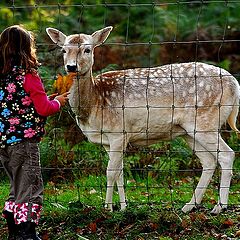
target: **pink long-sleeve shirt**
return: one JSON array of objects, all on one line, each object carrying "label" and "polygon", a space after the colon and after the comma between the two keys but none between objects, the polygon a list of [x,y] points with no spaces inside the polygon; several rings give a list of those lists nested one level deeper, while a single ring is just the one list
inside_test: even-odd
[{"label": "pink long-sleeve shirt", "polygon": [[45,117],[52,115],[56,113],[60,110],[60,104],[58,100],[52,99],[54,100],[49,99],[46,93],[42,82],[39,76],[36,74],[27,73],[25,76],[25,80],[23,84],[25,91],[29,94],[31,99],[38,114]]}]

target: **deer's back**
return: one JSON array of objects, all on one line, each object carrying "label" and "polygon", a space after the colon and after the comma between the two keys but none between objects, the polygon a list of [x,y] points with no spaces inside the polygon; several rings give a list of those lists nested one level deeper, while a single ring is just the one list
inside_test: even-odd
[{"label": "deer's back", "polygon": [[178,64],[165,65],[160,67],[150,68],[139,68],[108,72],[96,77],[97,84],[102,86],[101,91],[102,96],[113,106],[138,107],[149,105],[151,107],[171,107],[173,104],[175,107],[196,106],[211,106],[219,103],[224,100],[225,95],[233,94],[234,95],[238,86],[236,79],[227,71],[218,67],[212,65],[201,63],[182,63]]}]

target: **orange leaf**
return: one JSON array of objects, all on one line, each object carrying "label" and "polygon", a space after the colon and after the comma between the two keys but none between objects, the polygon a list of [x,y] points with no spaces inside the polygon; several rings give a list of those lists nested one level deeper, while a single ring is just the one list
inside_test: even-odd
[{"label": "orange leaf", "polygon": [[189,214],[190,218],[192,222],[196,222],[195,221],[197,217],[197,214],[193,212]]},{"label": "orange leaf", "polygon": [[230,219],[226,219],[223,223],[223,227],[227,228],[233,226],[234,224],[234,222]]},{"label": "orange leaf", "polygon": [[91,232],[95,233],[97,230],[97,226],[96,222],[91,222],[89,225],[89,227],[91,231]]},{"label": "orange leaf", "polygon": [[188,228],[190,225],[188,221],[184,219],[183,219],[181,224],[183,228]]},{"label": "orange leaf", "polygon": [[207,216],[203,213],[199,213],[198,215],[198,219],[202,222],[208,221],[207,220]]},{"label": "orange leaf", "polygon": [[64,76],[60,74],[58,74],[57,79],[54,83],[53,86],[58,93],[61,94],[65,92],[69,91],[70,87],[71,88],[73,81],[73,79],[76,75],[76,73],[69,73],[69,74]]},{"label": "orange leaf", "polygon": [[214,205],[218,202],[214,199],[212,198],[209,200],[212,205]]}]

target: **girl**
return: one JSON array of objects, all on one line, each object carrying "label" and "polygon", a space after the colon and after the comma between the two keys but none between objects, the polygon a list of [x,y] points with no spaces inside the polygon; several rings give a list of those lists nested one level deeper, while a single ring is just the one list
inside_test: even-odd
[{"label": "girl", "polygon": [[57,113],[62,105],[63,107],[68,99],[68,92],[58,96],[55,94],[48,98],[45,91],[42,83],[37,71],[39,64],[36,55],[35,41],[33,35],[21,26],[15,25],[5,29],[0,36],[0,159],[6,172],[9,177],[11,186],[9,197],[5,204],[3,211],[3,215],[6,219],[8,224],[9,234],[8,239],[13,240],[32,240],[41,239],[36,235],[35,226],[38,224],[42,207],[43,197],[43,184],[39,159],[39,153],[38,144],[44,133],[44,125],[47,116]]}]

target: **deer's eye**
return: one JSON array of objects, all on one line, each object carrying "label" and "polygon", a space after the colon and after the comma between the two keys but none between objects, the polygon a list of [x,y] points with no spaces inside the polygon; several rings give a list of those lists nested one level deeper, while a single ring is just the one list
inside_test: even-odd
[{"label": "deer's eye", "polygon": [[62,53],[66,53],[66,50],[64,49],[61,50]]},{"label": "deer's eye", "polygon": [[90,48],[86,48],[84,51],[84,53],[90,53],[91,52]]}]

